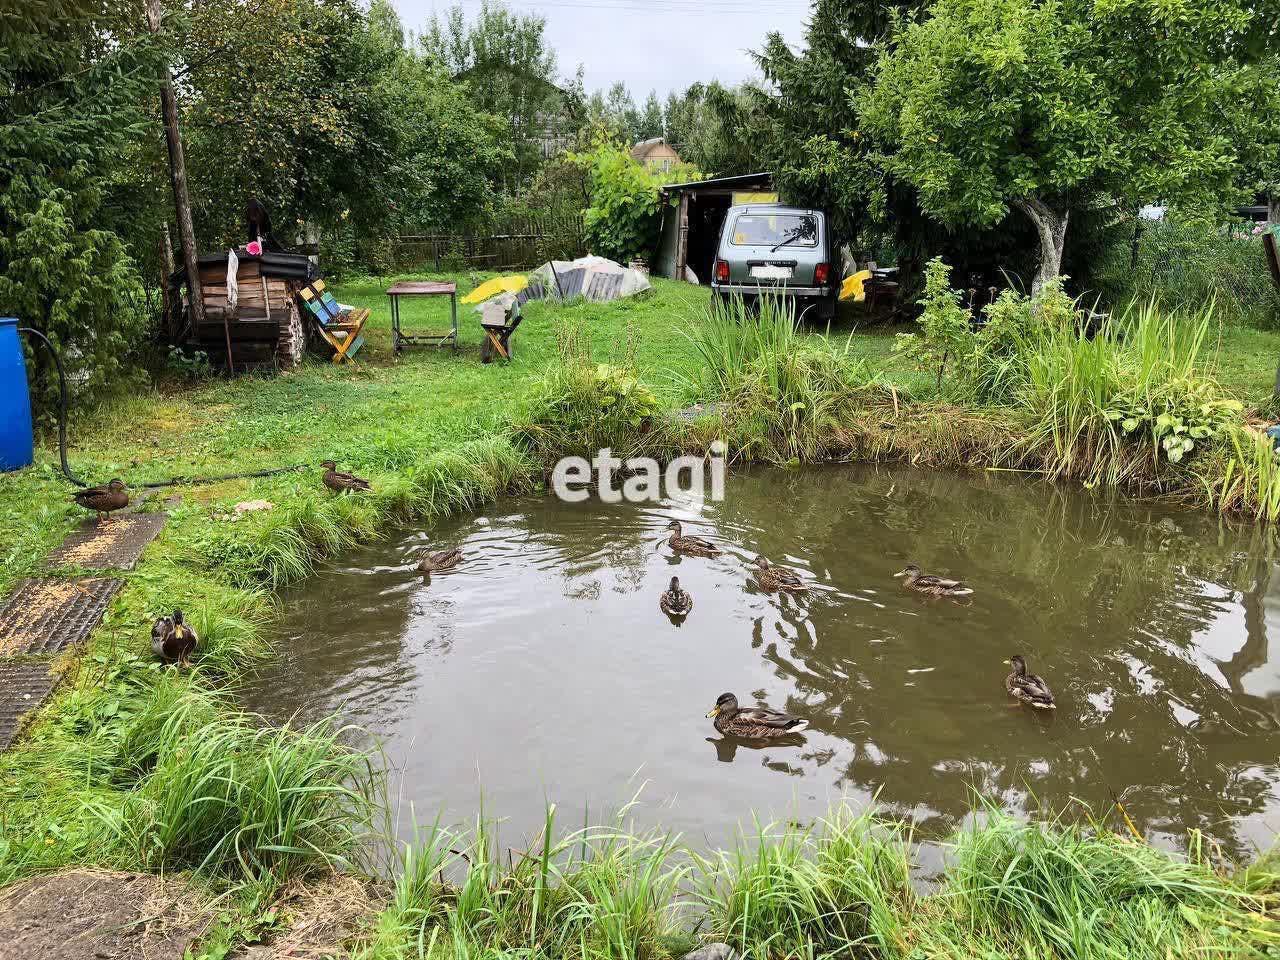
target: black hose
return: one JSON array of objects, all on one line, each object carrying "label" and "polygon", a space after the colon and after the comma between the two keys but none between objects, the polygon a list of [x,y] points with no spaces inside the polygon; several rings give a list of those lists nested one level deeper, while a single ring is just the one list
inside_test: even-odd
[{"label": "black hose", "polygon": [[[18,327],[19,332],[33,335],[46,347],[53,359],[58,374],[60,393],[58,418],[59,450],[62,471],[70,482],[82,488],[89,486],[70,471],[67,455],[67,414],[68,394],[64,369],[57,351],[47,336],[37,329],[29,327]],[[303,469],[307,464],[296,464],[289,466],[203,478],[178,476],[164,481],[141,484],[139,488],[148,489],[187,484],[212,483],[235,479],[263,477]]]},{"label": "black hose", "polygon": [[59,355],[49,339],[39,330],[29,327],[18,327],[19,332],[33,335],[46,347],[53,359],[58,374],[60,393],[58,423],[61,469],[69,481],[82,488],[88,485],[73,474],[70,469],[67,457],[67,432],[66,428],[68,395],[65,374]]}]

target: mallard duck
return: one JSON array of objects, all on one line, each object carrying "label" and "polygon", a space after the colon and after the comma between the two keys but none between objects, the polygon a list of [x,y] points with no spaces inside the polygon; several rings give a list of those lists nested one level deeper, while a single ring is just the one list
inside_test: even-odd
[{"label": "mallard duck", "polygon": [[453,568],[461,561],[463,554],[459,547],[448,550],[436,552],[426,552],[421,556],[416,565],[417,570],[428,573],[446,570]]},{"label": "mallard duck", "polygon": [[324,484],[332,490],[339,492],[371,489],[368,481],[352,474],[337,471],[335,462],[331,460],[321,462],[320,467],[324,470],[323,479]]},{"label": "mallard duck", "polygon": [[1016,655],[1004,662],[1012,666],[1013,670],[1006,678],[1005,685],[1009,694],[1018,700],[1034,708],[1041,709],[1056,709],[1056,703],[1053,695],[1044,679],[1037,675],[1027,672],[1025,660],[1022,656]]},{"label": "mallard duck", "polygon": [[673,533],[667,542],[673,551],[690,555],[712,557],[720,555],[722,551],[709,541],[692,535],[688,536],[682,534],[682,524],[676,520],[672,520],[667,526]]},{"label": "mallard duck", "polygon": [[714,728],[722,734],[748,739],[764,739],[780,737],[798,733],[808,727],[809,721],[764,707],[740,708],[735,695],[731,693],[723,693],[717,700],[714,708],[705,715],[709,718],[714,718]]},{"label": "mallard duck", "polygon": [[909,564],[893,576],[904,577],[903,586],[907,589],[933,596],[963,596],[972,594],[974,590],[961,581],[923,574],[916,564]]},{"label": "mallard duck", "polygon": [[685,617],[691,612],[693,605],[693,600],[690,594],[681,588],[677,577],[672,577],[670,582],[669,589],[662,594],[660,600],[660,609],[670,617]]},{"label": "mallard duck", "polygon": [[155,621],[152,631],[152,648],[154,653],[167,663],[188,662],[198,643],[198,636],[192,628],[185,624],[182,611],[176,608],[171,616],[163,616]]},{"label": "mallard duck", "polygon": [[772,565],[764,556],[758,556],[753,563],[758,568],[758,581],[762,589],[770,592],[779,591],[795,593],[806,592],[808,588],[797,574],[787,568]]},{"label": "mallard duck", "polygon": [[118,479],[113,479],[106,485],[81,489],[72,494],[74,501],[83,508],[95,511],[99,521],[109,517],[109,513],[128,507],[130,500],[129,495],[123,482]]}]

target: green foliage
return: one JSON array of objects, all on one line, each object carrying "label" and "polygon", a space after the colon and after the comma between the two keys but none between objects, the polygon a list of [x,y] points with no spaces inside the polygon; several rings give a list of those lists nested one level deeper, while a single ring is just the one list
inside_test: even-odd
[{"label": "green foliage", "polygon": [[755,837],[739,840],[736,849],[699,862],[705,879],[701,897],[709,915],[711,936],[732,943],[750,957],[829,957],[857,955],[868,949],[878,956],[895,956],[902,927],[917,901],[910,883],[910,833],[900,825],[878,820],[872,812],[856,814],[841,804],[810,828],[758,824]]},{"label": "green foliage", "polygon": [[[123,12],[82,0],[61,0],[48,4],[21,2],[14,14],[4,16],[5,56],[0,59],[0,170],[0,314],[13,316],[45,333],[62,353],[79,398],[91,396],[126,371],[149,330],[138,277],[121,236],[128,224],[107,202],[114,170],[145,129],[146,75],[158,64],[155,50],[145,42],[111,42],[125,24]],[[59,389],[46,354],[41,350],[30,355],[35,372],[33,397],[41,411],[51,412]]]},{"label": "green foliage", "polygon": [[880,60],[873,88],[855,93],[865,112],[865,126],[883,148],[879,160],[890,174],[918,190],[924,210],[951,223],[997,224],[1013,206],[1025,213],[1041,233],[1041,283],[1058,275],[1064,234],[1072,206],[1123,199],[1130,208],[1153,197],[1171,201],[1179,196],[1230,199],[1238,175],[1229,119],[1242,109],[1232,94],[1250,63],[1222,53],[1254,15],[1250,3],[1201,0],[1173,19],[1156,0],[1103,6],[1046,0],[938,0],[922,21],[906,26]]},{"label": "green foliage", "polygon": [[984,955],[1023,956],[1123,957],[1156,960],[1174,956],[1247,954],[1275,940],[1257,900],[1223,879],[1199,853],[1202,838],[1191,836],[1192,858],[1176,859],[1154,847],[1099,829],[1059,823],[1035,824],[1014,819],[987,804],[985,822],[959,835],[940,895],[947,906],[941,922],[924,927],[923,953],[928,956],[975,955],[965,948],[977,941],[985,947]]},{"label": "green foliage", "polygon": [[[502,3],[484,0],[469,22],[462,5],[453,5],[442,16],[433,14],[418,42],[426,59],[443,67],[444,74],[464,81],[468,99],[476,111],[502,119],[513,148],[485,171],[511,193],[523,188],[540,163],[541,137],[569,133],[577,107],[558,86],[557,58],[546,37],[546,19],[540,13],[516,11]],[[477,158],[463,154],[456,159],[474,163]]]},{"label": "green foliage", "polygon": [[850,339],[841,345],[823,337],[805,337],[799,332],[793,303],[765,296],[752,305],[737,299],[714,303],[690,330],[682,331],[703,362],[697,378],[689,383],[701,398],[723,404],[718,426],[730,443],[759,458],[780,462],[819,460],[841,432],[841,419],[875,381],[866,364],[852,355]]},{"label": "green foliage", "polygon": [[[472,833],[446,831],[437,824],[404,849],[402,868],[389,907],[380,915],[368,943],[356,953],[357,960],[406,960],[411,957],[450,960],[461,957],[506,956],[576,960],[658,960],[671,955],[667,945],[676,938],[671,905],[689,871],[680,861],[675,841],[661,835],[638,836],[628,832],[621,817],[614,824],[555,835],[555,806],[548,808],[544,830],[517,859],[503,858],[494,824],[480,820]],[[445,881],[462,867],[458,883]]]},{"label": "green foliage", "polygon": [[896,351],[930,369],[936,369],[940,386],[948,358],[965,361],[976,348],[971,315],[961,304],[961,293],[950,288],[950,269],[938,258],[933,258],[926,267],[924,296],[920,302],[923,309],[919,321],[920,333],[898,333],[895,345]]},{"label": "green foliage", "polygon": [[1240,420],[1241,403],[1223,396],[1219,387],[1201,372],[1203,346],[1213,314],[1212,307],[1190,316],[1164,311],[1154,304],[1133,307],[1094,335],[1072,327],[1058,327],[1029,355],[1022,401],[1032,423],[1025,443],[1029,446],[1043,445],[1050,451],[1051,471],[1116,484],[1150,479],[1161,462],[1178,463]]},{"label": "green foliage", "polygon": [[[1171,307],[1193,307],[1213,300],[1225,321],[1248,324],[1265,329],[1280,328],[1280,290],[1271,278],[1262,244],[1262,227],[1249,223],[1223,223],[1220,211],[1170,210],[1164,220],[1153,222],[1140,221],[1136,259],[1130,241],[1117,245],[1103,278],[1114,298],[1158,299]],[[1133,227],[1126,231],[1128,239],[1133,237]]]},{"label": "green foliage", "polygon": [[584,214],[585,231],[591,252],[624,263],[636,257],[651,255],[656,243],[661,213],[658,181],[633,159],[626,148],[600,137],[588,152],[570,155],[570,160],[588,172],[590,203]]},{"label": "green foliage", "polygon": [[609,446],[618,455],[635,455],[639,448],[655,440],[658,434],[651,433],[660,406],[653,392],[638,380],[633,369],[625,366],[603,363],[596,364],[585,358],[573,358],[553,367],[537,387],[518,426],[518,433],[544,461],[553,457],[575,454],[590,458],[599,450]]}]

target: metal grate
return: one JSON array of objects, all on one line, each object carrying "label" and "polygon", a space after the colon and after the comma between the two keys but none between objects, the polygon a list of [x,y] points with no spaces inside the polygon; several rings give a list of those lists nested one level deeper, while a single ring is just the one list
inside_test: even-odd
[{"label": "metal grate", "polygon": [[86,520],[79,529],[70,535],[59,548],[50,555],[48,562],[50,566],[75,566],[91,569],[132,569],[148,544],[159,534],[168,516],[162,512],[119,515],[101,524],[92,519]]},{"label": "metal grate", "polygon": [[48,578],[23,580],[0,612],[0,655],[57,653],[69,645],[83,641],[100,621],[111,598],[123,583],[120,579],[108,578],[72,580]]},{"label": "metal grate", "polygon": [[50,671],[48,662],[0,659],[0,751],[4,751],[11,745],[26,714],[39,708],[59,681]]}]

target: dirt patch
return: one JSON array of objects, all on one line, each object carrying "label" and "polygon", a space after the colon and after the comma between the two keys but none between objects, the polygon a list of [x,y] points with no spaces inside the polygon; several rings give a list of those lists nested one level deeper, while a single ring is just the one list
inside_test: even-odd
[{"label": "dirt patch", "polygon": [[198,908],[199,898],[181,881],[150,876],[98,870],[74,870],[18,883],[0,892],[0,960],[170,960],[181,960],[188,945],[203,932],[212,917]]},{"label": "dirt patch", "polygon": [[349,955],[351,946],[368,928],[385,904],[385,892],[367,880],[340,874],[334,874],[322,880],[290,886],[275,906],[281,917],[281,927],[262,944],[248,947],[235,955],[235,960],[318,960]]}]

